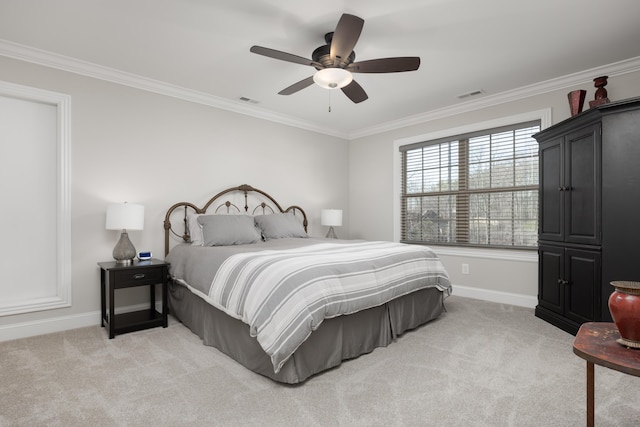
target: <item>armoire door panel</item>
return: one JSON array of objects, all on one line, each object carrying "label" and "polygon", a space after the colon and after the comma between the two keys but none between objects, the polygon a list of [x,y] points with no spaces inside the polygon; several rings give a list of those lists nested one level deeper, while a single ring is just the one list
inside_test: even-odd
[{"label": "armoire door panel", "polygon": [[600,315],[599,311],[600,301],[599,295],[601,271],[601,254],[597,252],[572,249],[565,249],[565,273],[568,283],[565,289],[566,307],[566,317],[579,323],[587,322],[599,319]]},{"label": "armoire door panel", "polygon": [[564,296],[563,290],[564,264],[564,249],[559,247],[549,246],[539,246],[539,305],[560,314],[563,314]]},{"label": "armoire door panel", "polygon": [[562,183],[562,163],[563,159],[562,146],[562,138],[558,139],[541,144],[539,154],[540,176],[544,178],[540,180],[540,194],[539,198],[540,218],[539,226],[540,232],[540,240],[555,241],[560,241],[564,240],[564,235],[563,192],[561,191]]},{"label": "armoire door panel", "polygon": [[572,132],[565,137],[565,148],[566,164],[564,174],[565,230],[565,241],[573,243],[596,245],[600,243],[600,188],[601,184],[600,149],[600,123]]}]

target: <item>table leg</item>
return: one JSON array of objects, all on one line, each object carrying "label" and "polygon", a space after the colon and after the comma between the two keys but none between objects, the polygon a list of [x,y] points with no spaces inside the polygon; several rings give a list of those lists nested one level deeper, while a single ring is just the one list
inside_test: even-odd
[{"label": "table leg", "polygon": [[168,288],[168,283],[167,285],[168,280],[166,278],[166,274],[161,286],[162,288],[162,309],[163,327],[167,328],[168,324],[168,294],[167,296]]},{"label": "table leg", "polygon": [[109,323],[109,339],[113,339],[115,336],[115,293],[113,271],[110,270],[107,274],[108,274],[107,283],[108,283],[109,307],[108,321]]},{"label": "table leg", "polygon": [[586,369],[587,375],[586,381],[587,395],[587,427],[594,427],[594,363],[587,361],[587,365]]},{"label": "table leg", "polygon": [[105,274],[105,270],[101,268],[101,322],[101,326],[103,327],[105,326],[106,312],[106,293]]},{"label": "table leg", "polygon": [[155,311],[156,310],[155,299],[155,293],[156,289],[155,284],[151,284],[153,285],[149,285],[150,295],[150,306],[151,312]]}]

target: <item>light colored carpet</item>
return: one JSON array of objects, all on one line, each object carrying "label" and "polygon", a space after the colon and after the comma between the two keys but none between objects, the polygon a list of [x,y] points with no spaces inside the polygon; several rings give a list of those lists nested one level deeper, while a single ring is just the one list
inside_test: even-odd
[{"label": "light colored carpet", "polygon": [[[572,353],[573,337],[533,316],[533,310],[452,296],[446,302],[448,312],[432,323],[403,335],[392,345],[342,364],[297,386],[285,386],[252,373],[213,348],[203,346],[198,338],[173,318],[168,329],[157,328],[118,336],[110,341],[104,329],[95,327],[0,343],[0,426],[127,426],[252,425],[367,426],[372,425],[425,426],[581,426],[585,424],[585,362]],[[596,426],[640,426],[640,379],[596,366]]]}]

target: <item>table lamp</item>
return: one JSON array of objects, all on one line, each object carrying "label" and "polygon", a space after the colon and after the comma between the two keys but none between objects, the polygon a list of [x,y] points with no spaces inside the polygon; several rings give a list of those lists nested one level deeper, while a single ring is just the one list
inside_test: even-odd
[{"label": "table lamp", "polygon": [[131,264],[136,255],[136,250],[128,236],[127,230],[142,230],[144,225],[144,206],[139,204],[126,203],[114,204],[108,206],[106,214],[106,230],[122,230],[120,238],[113,250],[113,256],[117,264],[127,265]]},{"label": "table lamp", "polygon": [[326,236],[328,238],[337,239],[333,226],[342,226],[342,210],[336,209],[323,209],[321,212],[321,225],[330,227]]}]

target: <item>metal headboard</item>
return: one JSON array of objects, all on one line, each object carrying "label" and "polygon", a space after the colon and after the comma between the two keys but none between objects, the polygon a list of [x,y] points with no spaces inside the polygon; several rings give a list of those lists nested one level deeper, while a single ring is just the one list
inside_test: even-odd
[{"label": "metal headboard", "polygon": [[[187,217],[190,208],[197,214],[205,214],[210,207],[215,206],[212,211],[214,214],[226,209],[226,213],[236,212],[254,215],[258,213],[292,213],[295,215],[299,213],[302,217],[302,222],[305,232],[307,231],[308,222],[305,211],[298,206],[293,205],[283,209],[277,201],[267,193],[263,191],[246,184],[240,186],[229,188],[220,192],[214,196],[201,208],[189,202],[180,202],[175,204],[169,208],[165,216],[164,222],[165,236],[165,256],[169,253],[170,235],[172,234],[185,242],[190,242],[191,240]],[[184,208],[183,225],[183,234],[178,234],[173,228],[171,222],[171,215],[179,208]],[[242,193],[244,196],[244,207],[241,209],[229,200],[221,201],[224,195],[230,196],[230,193]],[[266,200],[259,203],[249,212],[249,194],[254,193],[259,195]]]}]

